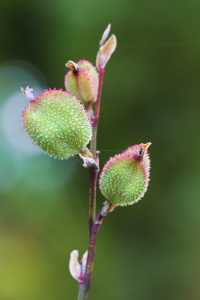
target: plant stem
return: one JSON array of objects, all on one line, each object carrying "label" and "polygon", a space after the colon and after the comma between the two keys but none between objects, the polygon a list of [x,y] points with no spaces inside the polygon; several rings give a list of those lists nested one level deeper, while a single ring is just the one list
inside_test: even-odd
[{"label": "plant stem", "polygon": [[[98,91],[95,109],[95,114],[92,120],[93,135],[92,137],[90,149],[93,156],[98,165],[99,165],[99,155],[97,155],[96,146],[97,148],[97,133],[99,117],[100,108],[101,96],[103,80],[104,71],[105,70],[100,68],[99,73],[99,80]],[[98,172],[99,171],[94,169],[90,168],[89,167],[90,187],[90,194],[89,215],[89,239],[90,241],[90,237],[93,223],[94,223],[96,216],[96,184]],[[92,116],[92,113],[89,114]],[[90,106],[90,110],[91,112],[91,108]]]},{"label": "plant stem", "polygon": [[[99,73],[99,80],[98,91],[95,109],[95,113],[93,119],[92,117],[92,122],[93,134],[90,147],[91,152],[94,158],[98,165],[99,165],[99,155],[98,155],[96,150],[97,144],[97,133],[99,117],[100,107],[101,97],[102,87],[103,81],[104,69],[100,68]],[[96,217],[96,182],[97,180],[98,170],[90,168],[89,167],[90,187],[90,195],[89,216],[89,238],[90,240],[91,229]]]},{"label": "plant stem", "polygon": [[[88,294],[91,282],[94,262],[95,253],[97,237],[99,228],[106,214],[105,209],[105,204],[103,207],[95,222],[96,214],[96,185],[97,181],[98,169],[90,168],[89,167],[90,188],[90,192],[89,215],[89,233],[88,254],[86,270],[84,277],[84,282],[79,285],[79,289],[78,300],[85,300]],[[90,146],[90,149],[93,156],[99,166],[99,155],[96,150],[97,146],[97,134],[99,118],[100,107],[103,79],[104,73],[104,69],[100,68],[99,71],[99,81],[97,98],[94,117],[92,119],[92,112],[91,107],[89,107],[90,113],[90,117],[92,122],[93,134]]]},{"label": "plant stem", "polygon": [[99,80],[98,91],[96,103],[95,110],[95,112],[93,120],[93,135],[91,143],[91,151],[93,155],[94,158],[96,158],[96,154],[97,140],[97,133],[99,118],[100,107],[101,97],[102,88],[104,72],[104,69],[100,68],[99,71]]},{"label": "plant stem", "polygon": [[96,215],[96,184],[98,172],[98,170],[93,168],[89,168],[90,187],[90,193],[89,210],[89,241],[91,235],[92,229]]},{"label": "plant stem", "polygon": [[87,297],[91,283],[93,269],[96,246],[96,243],[97,239],[98,231],[102,223],[102,222],[106,215],[109,208],[109,204],[107,203],[105,203],[94,224],[93,225],[91,235],[89,240],[88,251],[88,255],[86,272],[84,276],[84,282],[79,287],[79,291],[78,300],[85,300]]}]

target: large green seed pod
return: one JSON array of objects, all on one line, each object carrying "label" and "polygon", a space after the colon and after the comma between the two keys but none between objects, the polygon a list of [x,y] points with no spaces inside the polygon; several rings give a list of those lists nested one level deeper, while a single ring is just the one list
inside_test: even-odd
[{"label": "large green seed pod", "polygon": [[100,182],[99,180],[100,188],[101,192],[110,203],[111,205],[116,206],[120,206],[129,205],[135,203],[141,199],[144,195],[147,189],[149,181],[150,160],[147,151],[148,146],[152,143],[147,143],[133,146],[129,148],[123,153],[109,159],[109,160],[105,165],[100,176]]},{"label": "large green seed pod", "polygon": [[66,64],[66,66],[71,68],[72,70],[67,73],[65,77],[64,83],[66,90],[75,95],[82,103],[87,104],[91,103],[96,101],[98,88],[98,73],[95,67],[90,62],[85,60],[84,60],[79,61],[79,62],[75,64],[75,63],[71,61]]},{"label": "large green seed pod", "polygon": [[30,94],[31,89],[26,88],[26,93],[23,89],[23,92],[29,100],[31,99],[30,103],[22,114],[22,120],[23,126],[29,136],[38,147],[51,156],[61,159],[66,159],[76,154],[88,152],[86,146],[91,139],[92,132],[91,125],[83,105],[80,104],[76,97],[62,90],[51,89],[43,91],[38,97],[34,97],[33,93]]}]

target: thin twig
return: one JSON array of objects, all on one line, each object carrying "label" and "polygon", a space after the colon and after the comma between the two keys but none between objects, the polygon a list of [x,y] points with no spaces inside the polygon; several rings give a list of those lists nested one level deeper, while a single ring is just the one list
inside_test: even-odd
[{"label": "thin twig", "polygon": [[[103,220],[105,212],[105,204],[102,210],[98,216],[95,222],[96,214],[96,187],[97,181],[98,169],[89,168],[90,188],[90,193],[89,216],[89,233],[88,254],[86,270],[84,277],[84,282],[79,285],[79,289],[78,300],[85,300],[87,297],[91,282],[93,269],[94,260],[96,245],[98,231],[101,224]],[[92,119],[92,110],[90,105],[90,117],[92,122],[93,134],[91,142],[90,147],[91,152],[95,160],[99,164],[99,154],[96,149],[97,147],[97,134],[99,118],[100,107],[102,87],[103,81],[104,69],[100,68],[99,71],[99,81],[97,98],[94,117]]]},{"label": "thin twig", "polygon": [[109,209],[109,204],[106,202],[103,206],[103,207],[96,220],[94,224],[93,225],[90,239],[88,247],[88,254],[87,265],[84,281],[79,287],[79,295],[78,300],[85,300],[87,297],[91,283],[92,275],[93,270],[95,253],[96,247],[96,243],[99,229],[101,225],[103,220],[106,216],[107,213]]},{"label": "thin twig", "polygon": [[101,98],[102,88],[104,72],[104,69],[100,68],[99,71],[99,79],[98,92],[95,109],[95,112],[92,124],[93,126],[93,135],[91,143],[91,151],[93,155],[93,156],[96,160],[96,156],[97,140],[97,134],[99,118],[100,106]]},{"label": "thin twig", "polygon": [[96,184],[98,172],[98,169],[90,168],[89,169],[90,187],[90,193],[89,210],[89,241],[90,239],[91,233],[94,222],[96,215]]}]

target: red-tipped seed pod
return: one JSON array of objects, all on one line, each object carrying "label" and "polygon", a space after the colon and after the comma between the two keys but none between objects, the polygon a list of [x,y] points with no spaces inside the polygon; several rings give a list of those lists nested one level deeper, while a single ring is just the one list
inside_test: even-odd
[{"label": "red-tipped seed pod", "polygon": [[31,101],[22,114],[22,120],[23,126],[29,136],[38,147],[51,156],[61,159],[66,159],[78,153],[88,155],[89,151],[86,146],[91,139],[92,133],[91,124],[83,105],[81,105],[75,96],[61,90],[45,90],[35,98],[32,90],[27,87],[26,91],[22,90],[26,97]]},{"label": "red-tipped seed pod", "polygon": [[147,143],[133,146],[127,149],[126,151],[111,158],[109,160],[105,165],[100,176],[100,182],[99,180],[100,188],[101,192],[110,203],[111,205],[116,206],[120,206],[129,205],[135,203],[141,199],[144,195],[147,189],[149,182],[150,161],[149,156],[147,149],[151,143]]},{"label": "red-tipped seed pod", "polygon": [[95,67],[90,62],[85,60],[82,60],[75,64],[74,62],[70,61],[66,64],[66,66],[72,69],[72,70],[67,73],[65,77],[64,83],[66,90],[75,95],[82,103],[87,104],[91,103],[96,101],[98,88],[98,73]]}]

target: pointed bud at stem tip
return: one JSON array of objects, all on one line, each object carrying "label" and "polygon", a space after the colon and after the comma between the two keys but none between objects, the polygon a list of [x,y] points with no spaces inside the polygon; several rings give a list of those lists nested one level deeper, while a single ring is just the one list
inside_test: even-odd
[{"label": "pointed bud at stem tip", "polygon": [[34,100],[35,96],[34,97],[33,89],[30,89],[28,85],[26,88],[26,90],[24,90],[21,86],[21,90],[22,92],[29,101],[32,100]]},{"label": "pointed bud at stem tip", "polygon": [[97,69],[104,68],[109,60],[111,56],[115,50],[117,45],[117,40],[115,35],[113,34],[105,44],[101,46],[98,52],[96,60],[96,65]]},{"label": "pointed bud at stem tip", "polygon": [[102,38],[99,44],[101,48],[102,44],[103,45],[109,34],[111,29],[111,24],[109,24],[104,32],[102,36]]},{"label": "pointed bud at stem tip", "polygon": [[74,62],[70,60],[71,61],[68,61],[65,65],[65,66],[73,71],[77,72],[78,70],[79,72],[79,68],[78,64],[77,64]]}]

